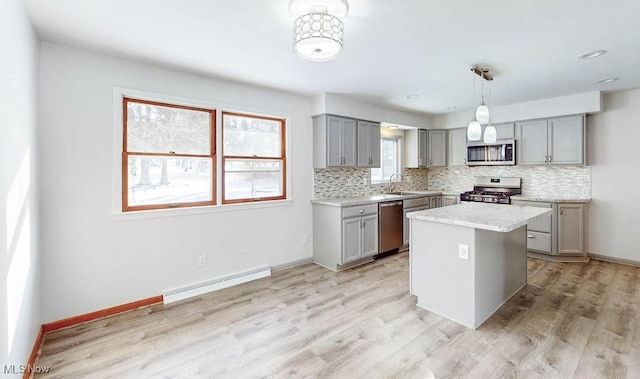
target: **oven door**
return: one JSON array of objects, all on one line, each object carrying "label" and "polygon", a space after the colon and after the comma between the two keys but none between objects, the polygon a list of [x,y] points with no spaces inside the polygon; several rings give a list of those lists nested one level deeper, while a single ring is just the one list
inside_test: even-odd
[{"label": "oven door", "polygon": [[515,165],[515,140],[504,140],[489,144],[481,142],[477,143],[467,143],[467,165],[471,166],[486,165]]}]

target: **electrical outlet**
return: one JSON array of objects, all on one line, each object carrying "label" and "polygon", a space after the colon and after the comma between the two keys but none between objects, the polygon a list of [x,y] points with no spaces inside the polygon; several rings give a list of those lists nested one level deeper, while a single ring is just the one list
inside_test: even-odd
[{"label": "electrical outlet", "polygon": [[469,259],[469,249],[468,245],[463,244],[459,244],[459,246],[458,255],[460,259],[467,260]]},{"label": "electrical outlet", "polygon": [[308,234],[304,234],[302,238],[302,243],[305,245],[309,244],[309,236]]},{"label": "electrical outlet", "polygon": [[351,179],[347,179],[347,185],[351,186],[352,184],[353,186],[353,180]]},{"label": "electrical outlet", "polygon": [[363,180],[363,185],[369,185],[369,179],[366,177],[364,177]]},{"label": "electrical outlet", "polygon": [[198,257],[198,266],[201,267],[206,267],[207,265],[207,256],[203,254]]}]

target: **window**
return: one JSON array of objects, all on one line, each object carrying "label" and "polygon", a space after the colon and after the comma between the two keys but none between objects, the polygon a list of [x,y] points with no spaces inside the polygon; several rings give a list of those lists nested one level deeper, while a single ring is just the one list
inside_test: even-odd
[{"label": "window", "polygon": [[122,203],[123,211],[169,208],[203,205],[212,205],[216,203],[215,166],[215,110],[190,107],[124,98],[123,106]]},{"label": "window", "polygon": [[381,168],[371,168],[371,183],[382,183],[388,181],[393,173],[401,173],[400,155],[401,157],[400,145],[401,147],[400,138],[389,138],[383,137],[381,140]]},{"label": "window", "polygon": [[286,199],[285,170],[286,165],[285,142],[285,120],[281,119],[227,112],[222,112],[222,119],[223,159],[222,166],[223,204],[282,199]]}]

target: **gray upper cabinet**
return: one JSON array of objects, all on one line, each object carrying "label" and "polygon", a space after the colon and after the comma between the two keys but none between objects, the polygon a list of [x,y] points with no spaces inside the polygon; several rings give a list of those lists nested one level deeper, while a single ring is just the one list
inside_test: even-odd
[{"label": "gray upper cabinet", "polygon": [[447,153],[446,144],[447,146],[446,135],[447,135],[446,130],[428,130],[427,133],[428,148],[427,151],[428,158],[427,165],[429,167],[439,167],[446,166],[447,162]]},{"label": "gray upper cabinet", "polygon": [[405,158],[404,165],[409,168],[445,166],[447,161],[447,151],[446,147],[447,143],[446,134],[447,130],[435,130],[414,129],[405,131]]},{"label": "gray upper cabinet", "polygon": [[516,126],[517,149],[517,164],[532,164],[536,165],[543,164],[586,164],[585,153],[586,141],[584,115],[571,116],[518,122]]},{"label": "gray upper cabinet", "polygon": [[466,154],[467,132],[467,128],[448,129],[448,165],[466,165]]},{"label": "gray upper cabinet", "polygon": [[313,118],[314,168],[339,167],[380,167],[380,124],[375,122],[363,121],[341,116],[329,115],[318,115]]},{"label": "gray upper cabinet", "polygon": [[380,167],[380,123],[358,120],[357,123],[357,129],[358,141],[357,145],[358,151],[358,161],[357,163],[358,167]]},{"label": "gray upper cabinet", "polygon": [[428,160],[427,150],[428,142],[427,130],[419,129],[411,129],[405,131],[405,142],[404,146],[405,150],[404,155],[404,166],[410,168],[426,167]]}]

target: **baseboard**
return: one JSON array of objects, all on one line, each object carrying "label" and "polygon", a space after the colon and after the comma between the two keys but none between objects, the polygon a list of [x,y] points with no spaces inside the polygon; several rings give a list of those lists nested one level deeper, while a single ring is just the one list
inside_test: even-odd
[{"label": "baseboard", "polygon": [[[35,340],[34,345],[26,366],[29,368],[34,367],[43,341],[45,332],[43,326],[41,326]],[[29,379],[31,376],[31,371],[26,369],[23,375],[23,379]]]},{"label": "baseboard", "polygon": [[308,257],[310,258],[306,258],[289,262],[283,264],[272,266],[271,267],[272,273],[274,272],[281,271],[287,269],[304,265],[309,263],[313,263],[313,261],[312,257]]},{"label": "baseboard", "polygon": [[631,260],[622,258],[618,258],[601,255],[595,254],[588,254],[591,258],[596,260],[627,265],[638,267],[640,267],[640,261]]},{"label": "baseboard", "polygon": [[56,321],[51,323],[43,324],[42,328],[45,333],[76,325],[109,316],[136,309],[145,306],[162,303],[164,298],[161,295],[125,304],[97,311]]},{"label": "baseboard", "polygon": [[271,274],[271,269],[268,265],[264,267],[243,272],[190,285],[178,288],[167,290],[163,292],[163,302],[167,304],[182,300],[214,291],[244,283],[272,275]]}]

